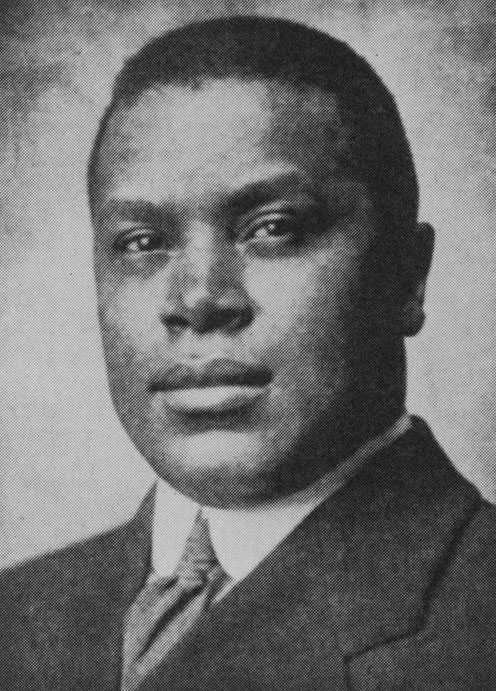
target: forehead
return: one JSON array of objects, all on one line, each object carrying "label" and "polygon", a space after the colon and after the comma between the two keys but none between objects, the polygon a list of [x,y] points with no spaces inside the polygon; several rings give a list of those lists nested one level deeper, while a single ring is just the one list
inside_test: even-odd
[{"label": "forehead", "polygon": [[101,143],[97,169],[99,187],[135,185],[138,181],[148,197],[161,193],[166,188],[183,192],[193,185],[196,191],[201,184],[231,185],[234,180],[243,179],[253,169],[283,162],[303,169],[307,175],[322,174],[324,166],[330,173],[341,165],[349,148],[349,130],[342,121],[336,97],[313,87],[295,86],[264,80],[233,79],[207,80],[196,88],[179,85],[159,85],[142,93],[132,105],[118,108],[111,116]]}]

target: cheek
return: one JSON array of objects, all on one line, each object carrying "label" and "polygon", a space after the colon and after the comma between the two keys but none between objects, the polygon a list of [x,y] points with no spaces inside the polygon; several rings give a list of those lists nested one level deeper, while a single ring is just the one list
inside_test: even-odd
[{"label": "cheek", "polygon": [[98,290],[98,311],[105,348],[120,348],[131,349],[145,356],[152,342],[157,338],[160,325],[158,317],[158,298],[144,282],[134,281],[121,281],[117,285]]},{"label": "cheek", "polygon": [[330,353],[342,354],[358,324],[363,318],[360,313],[361,289],[361,265],[360,258],[348,252],[335,250],[331,256],[329,252],[316,253],[304,261],[300,258],[270,265],[269,270],[260,270],[251,277],[251,294],[260,307],[260,327],[255,335],[261,338],[265,335],[273,344],[276,356],[289,357],[293,350],[303,366],[312,354],[328,358]]},{"label": "cheek", "polygon": [[104,351],[109,381],[115,404],[121,415],[140,398],[144,393],[160,332],[161,323],[157,316],[157,304],[148,290],[147,294],[138,286],[130,283],[111,290],[99,291],[98,298],[98,310]]}]

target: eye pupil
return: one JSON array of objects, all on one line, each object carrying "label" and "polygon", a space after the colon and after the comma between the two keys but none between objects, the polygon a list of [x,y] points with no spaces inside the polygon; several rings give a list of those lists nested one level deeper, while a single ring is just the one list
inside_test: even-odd
[{"label": "eye pupil", "polygon": [[158,239],[153,237],[148,233],[142,233],[127,240],[123,245],[123,249],[127,252],[132,254],[135,253],[150,251],[157,248],[159,243]]},{"label": "eye pupil", "polygon": [[256,229],[254,235],[258,238],[262,238],[270,232],[272,228],[271,229],[272,224],[266,223],[265,224]]},{"label": "eye pupil", "polygon": [[254,236],[259,239],[263,239],[265,237],[276,237],[281,236],[290,232],[291,230],[287,221],[285,223],[284,218],[280,220],[271,220],[267,221],[262,225],[255,230]]}]

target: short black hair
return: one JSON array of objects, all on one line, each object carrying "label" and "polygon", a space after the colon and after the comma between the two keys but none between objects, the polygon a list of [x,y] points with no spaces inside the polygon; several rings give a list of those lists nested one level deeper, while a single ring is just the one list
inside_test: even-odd
[{"label": "short black hair", "polygon": [[416,222],[418,210],[418,184],[410,148],[394,98],[367,62],[346,44],[320,31],[302,24],[282,19],[257,16],[229,16],[189,24],[172,30],[153,39],[127,61],[115,81],[111,101],[100,123],[88,166],[88,187],[90,204],[97,181],[97,167],[100,144],[112,113],[119,107],[130,106],[147,88],[169,84],[199,87],[204,80],[230,78],[276,80],[296,87],[311,86],[336,96],[343,118],[351,127],[351,144],[354,161],[371,193],[387,237],[386,250],[397,262],[402,232]]}]

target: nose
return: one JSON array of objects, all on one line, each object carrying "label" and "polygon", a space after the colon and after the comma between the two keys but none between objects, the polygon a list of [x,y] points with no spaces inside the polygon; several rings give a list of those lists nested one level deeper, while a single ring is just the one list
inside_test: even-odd
[{"label": "nose", "polygon": [[170,275],[169,293],[162,318],[164,324],[170,329],[175,331],[188,328],[198,333],[204,333],[217,330],[231,333],[243,329],[252,321],[254,314],[254,306],[243,284],[241,258],[233,245],[225,241],[214,240],[195,244],[175,258],[176,265]]}]

